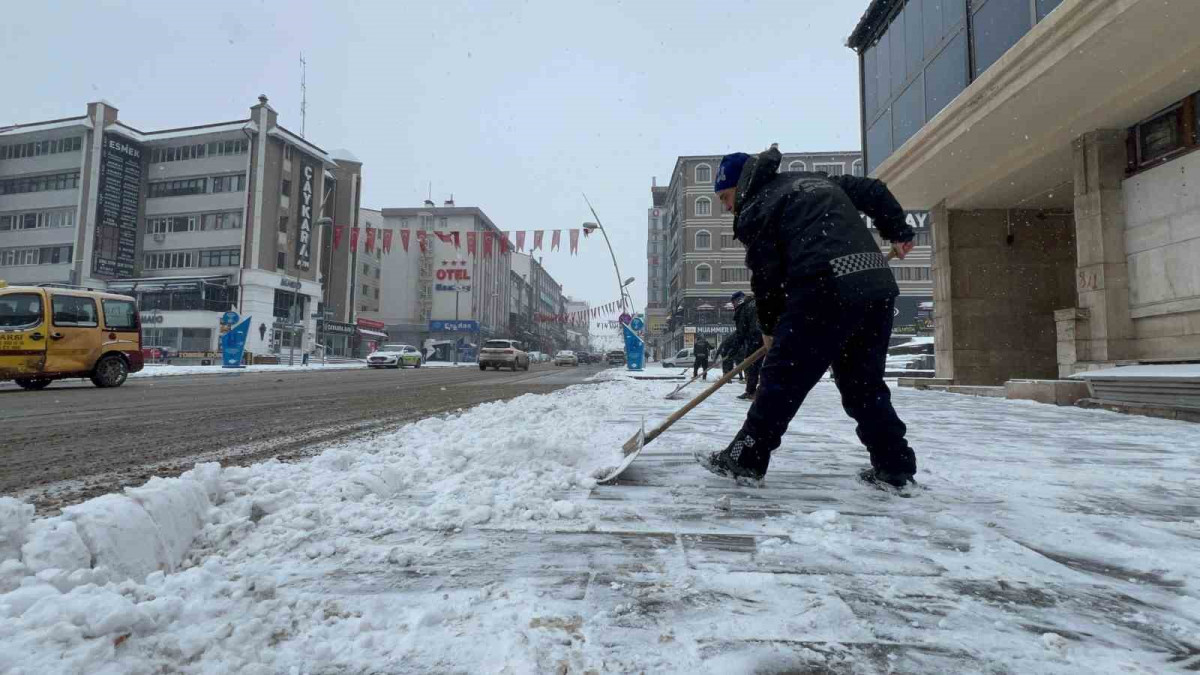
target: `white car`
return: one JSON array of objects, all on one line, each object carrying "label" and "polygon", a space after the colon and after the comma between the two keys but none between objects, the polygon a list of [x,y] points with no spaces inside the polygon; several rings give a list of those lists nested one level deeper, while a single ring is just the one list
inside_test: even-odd
[{"label": "white car", "polygon": [[554,366],[579,366],[578,356],[573,351],[567,350],[557,352],[554,358]]},{"label": "white car", "polygon": [[403,344],[385,344],[367,356],[367,365],[371,368],[400,368],[406,366],[417,368],[421,367],[423,360],[419,350],[414,346]]},{"label": "white car", "polygon": [[661,363],[664,368],[672,368],[689,367],[693,366],[695,358],[692,347],[681,350],[672,357],[662,359]]},{"label": "white car", "polygon": [[521,349],[519,341],[504,339],[495,339],[486,341],[479,353],[478,362],[480,370],[485,370],[490,366],[498,370],[503,367],[509,368],[514,372],[519,369],[530,370],[530,355]]}]

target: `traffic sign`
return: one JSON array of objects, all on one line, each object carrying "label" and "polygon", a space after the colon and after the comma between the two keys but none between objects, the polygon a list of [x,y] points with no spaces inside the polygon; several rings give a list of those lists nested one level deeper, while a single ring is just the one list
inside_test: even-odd
[{"label": "traffic sign", "polygon": [[220,323],[223,325],[232,326],[238,323],[239,316],[236,312],[228,311],[221,316]]}]

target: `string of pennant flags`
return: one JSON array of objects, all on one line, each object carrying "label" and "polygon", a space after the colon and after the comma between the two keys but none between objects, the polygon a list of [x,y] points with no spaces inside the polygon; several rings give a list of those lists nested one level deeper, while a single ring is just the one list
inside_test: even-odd
[{"label": "string of pennant flags", "polygon": [[[534,323],[560,323],[570,325],[587,325],[594,319],[608,316],[619,311],[623,312],[629,310],[628,303],[624,300],[618,300],[585,310],[559,314],[534,313]],[[619,322],[610,322],[614,327],[619,326]]]},{"label": "string of pennant flags", "polygon": [[[529,251],[546,250],[543,245],[546,230],[486,232],[434,231],[367,227],[363,228],[338,225],[333,227],[333,249],[339,249],[348,229],[350,250],[358,251],[360,234],[364,235],[364,250],[369,253],[374,252],[377,239],[384,254],[390,254],[393,246],[395,232],[399,232],[401,245],[406,254],[414,237],[421,252],[429,252],[434,238],[457,249],[461,249],[465,240],[467,254],[491,257],[497,250],[501,255],[513,250],[524,252],[528,233],[532,232],[532,244]],[[569,251],[573,256],[578,253],[580,229],[568,229]],[[551,234],[550,251],[561,251],[563,230],[548,230]],[[582,230],[584,237],[588,236],[588,230]]]}]

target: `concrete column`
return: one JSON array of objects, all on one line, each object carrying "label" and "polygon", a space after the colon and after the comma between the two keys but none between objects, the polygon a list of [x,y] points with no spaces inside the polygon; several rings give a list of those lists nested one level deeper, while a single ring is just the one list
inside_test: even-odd
[{"label": "concrete column", "polygon": [[933,210],[936,377],[967,385],[998,385],[1014,378],[1056,378],[1058,373],[1055,311],[1072,303],[1075,248],[1071,218],[1068,214],[1036,211],[995,209],[965,211],[949,210],[942,204]]},{"label": "concrete column", "polygon": [[1125,243],[1125,214],[1122,187],[1127,159],[1126,132],[1121,130],[1094,130],[1081,136],[1073,142],[1074,172],[1074,215],[1077,252],[1076,276],[1077,308],[1087,309],[1087,321],[1078,325],[1082,334],[1076,334],[1076,350],[1081,360],[1103,362],[1131,358],[1133,331],[1129,308],[1129,279]]}]

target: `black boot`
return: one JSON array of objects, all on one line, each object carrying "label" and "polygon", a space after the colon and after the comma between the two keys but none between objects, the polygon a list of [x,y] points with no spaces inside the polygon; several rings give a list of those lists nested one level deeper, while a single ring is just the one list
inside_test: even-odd
[{"label": "black boot", "polygon": [[696,453],[695,457],[700,464],[716,475],[754,481],[761,481],[765,475],[770,461],[770,450],[761,442],[752,437],[743,429],[739,431],[728,447],[722,451],[709,454]]}]

